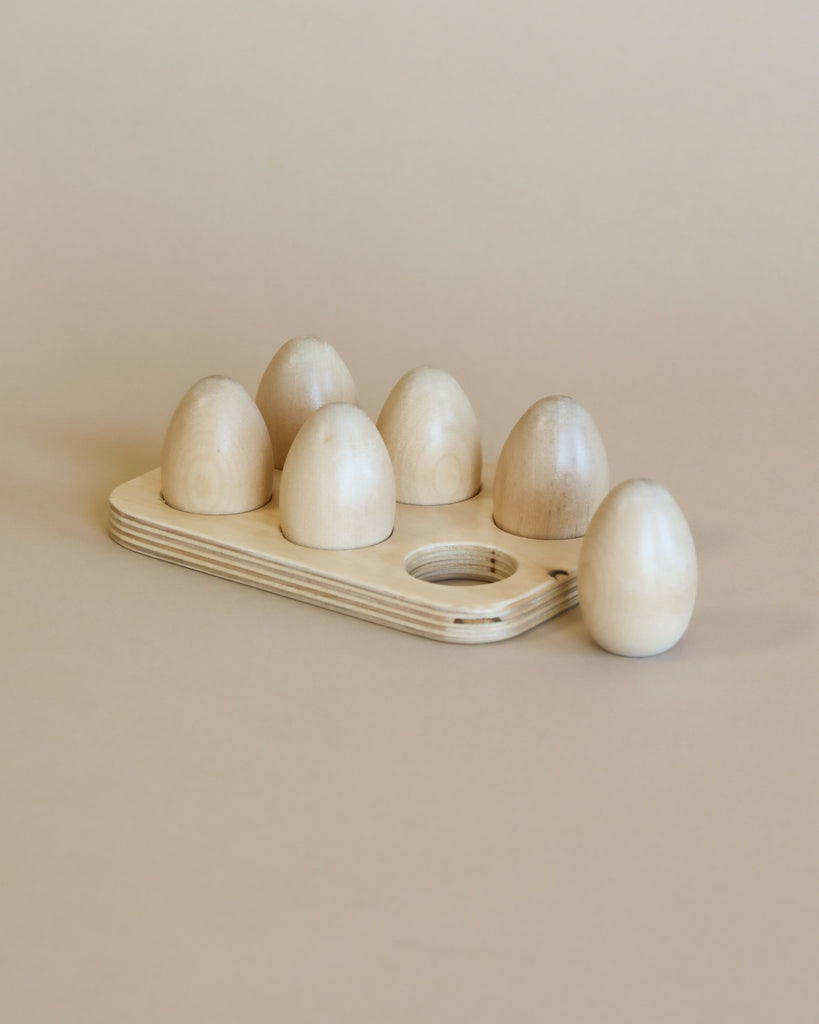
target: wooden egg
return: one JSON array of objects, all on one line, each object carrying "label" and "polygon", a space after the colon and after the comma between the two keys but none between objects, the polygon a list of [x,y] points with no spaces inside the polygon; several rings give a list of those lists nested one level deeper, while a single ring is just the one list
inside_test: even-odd
[{"label": "wooden egg", "polygon": [[282,468],[293,440],[302,425],[315,409],[332,402],[358,403],[355,384],[349,370],[334,348],[326,341],[313,337],[301,336],[289,340],[274,355],[261,379],[255,399],[267,425],[274,454],[276,468]]},{"label": "wooden egg", "polygon": [[280,479],[279,502],[282,532],[286,538],[302,546],[327,549],[348,549],[366,547],[383,541],[392,533],[395,515],[395,481],[393,469],[385,444],[372,420],[358,406],[346,403],[334,403],[319,408],[305,422],[291,445]]},{"label": "wooden egg", "polygon": [[172,417],[165,436],[161,462],[161,484],[164,500],[168,505],[186,512],[210,515],[232,514],[246,512],[266,504],[272,498],[273,456],[268,433],[261,413],[246,390],[239,382],[224,376],[210,376],[194,384],[184,396]]},{"label": "wooden egg", "polygon": [[519,536],[542,539],[562,539],[582,536],[609,486],[608,465],[604,446],[591,416],[580,403],[566,396],[551,396],[539,400],[527,410],[512,430],[502,450],[497,464],[494,486],[494,520],[501,529]]},{"label": "wooden egg", "polygon": [[592,637],[601,647],[615,654],[631,656],[650,656],[667,650],[680,639],[689,624],[695,601],[697,585],[697,560],[693,539],[684,515],[668,491],[655,481],[634,479],[620,484],[609,493],[597,510],[583,540],[579,559],[577,584],[581,613]]},{"label": "wooden egg", "polygon": [[455,379],[444,370],[424,366],[410,371],[399,380],[388,397],[378,418],[377,425],[389,452],[395,472],[397,500],[402,503],[421,505],[450,504],[470,498],[481,488],[482,450],[477,419],[469,400]]}]

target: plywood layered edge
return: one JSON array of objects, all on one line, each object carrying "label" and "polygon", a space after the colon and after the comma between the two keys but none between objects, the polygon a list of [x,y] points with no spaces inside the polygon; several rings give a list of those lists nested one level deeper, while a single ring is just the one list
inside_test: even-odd
[{"label": "plywood layered edge", "polygon": [[[272,500],[260,509],[236,515],[199,516],[172,509],[162,499],[159,469],[116,487],[110,497],[110,534],[117,543],[137,552],[246,585],[424,637],[452,643],[486,643],[512,638],[567,610],[577,602],[576,573],[580,540],[547,541],[516,537],[499,529],[492,520],[493,465],[484,463],[481,491],[474,498],[451,505],[433,506],[397,505],[395,527],[389,539],[371,547],[338,552],[301,547],[288,541],[281,532],[277,504],[278,471]],[[419,551],[443,575],[477,575],[497,581],[452,587],[412,576],[406,566],[419,560]]]}]

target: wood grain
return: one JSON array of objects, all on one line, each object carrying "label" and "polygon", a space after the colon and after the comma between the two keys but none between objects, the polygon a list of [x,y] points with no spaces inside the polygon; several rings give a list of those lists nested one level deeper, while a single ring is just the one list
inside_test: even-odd
[{"label": "wood grain", "polygon": [[463,501],[475,495],[481,484],[482,450],[478,421],[471,404],[455,378],[445,371],[425,365],[410,371],[399,380],[384,403],[377,422],[394,467],[398,502],[411,504],[436,505]]},{"label": "wood grain", "polygon": [[566,396],[548,396],[533,404],[523,415],[509,434],[498,461],[495,487],[494,516],[500,528],[522,536],[545,539],[575,538],[583,535],[597,507],[608,491],[609,479],[607,456],[596,425],[587,410],[575,400]]},{"label": "wood grain", "polygon": [[298,336],[289,340],[279,348],[267,366],[257,389],[256,402],[267,425],[274,454],[276,469],[282,468],[294,438],[303,424],[316,409],[333,402],[357,403],[357,390],[351,373],[332,345],[322,339],[308,336]]},{"label": "wood grain", "polygon": [[609,492],[592,519],[581,546],[578,569],[579,602],[585,624],[594,640],[607,651],[624,656],[643,657],[662,653],[677,643],[687,629],[695,604],[698,576],[696,552],[692,535],[684,515],[671,494],[660,483],[645,479],[631,479],[623,482]]},{"label": "wood grain", "polygon": [[239,382],[225,376],[212,376],[200,380],[189,389],[178,405],[168,426],[163,444],[161,468],[163,496],[169,505],[186,512],[215,515],[240,513],[262,506],[269,501],[272,493],[273,455],[267,430],[261,414],[250,396]]},{"label": "wood grain", "polygon": [[386,446],[374,423],[359,406],[346,403],[332,403],[316,410],[302,426],[292,444],[280,478],[279,495],[280,524],[284,537],[298,545],[326,549],[350,549],[370,546],[386,539],[393,531],[396,497],[394,472]]}]

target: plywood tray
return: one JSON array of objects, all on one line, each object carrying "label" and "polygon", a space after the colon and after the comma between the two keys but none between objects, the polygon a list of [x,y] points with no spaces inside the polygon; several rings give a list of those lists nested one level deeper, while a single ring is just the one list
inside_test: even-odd
[{"label": "plywood tray", "polygon": [[581,539],[557,541],[525,539],[499,530],[492,519],[492,486],[495,465],[484,463],[481,492],[468,501],[438,506],[397,505],[394,532],[385,542],[366,548],[339,551],[304,548],[285,539],[280,528],[277,498],[279,475],[277,471],[273,499],[261,509],[237,515],[215,516],[194,515],[171,508],[162,500],[159,469],[118,486],[110,495],[110,533],[116,542],[137,552],[424,637],[455,643],[481,643],[513,638],[576,604],[576,571]]}]

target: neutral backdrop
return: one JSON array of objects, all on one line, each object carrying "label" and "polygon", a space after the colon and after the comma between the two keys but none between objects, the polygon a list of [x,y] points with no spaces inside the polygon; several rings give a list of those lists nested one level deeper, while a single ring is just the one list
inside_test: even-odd
[{"label": "neutral backdrop", "polygon": [[[819,15],[815,0],[487,4],[473,0],[248,2],[34,0],[4,7],[0,52],[0,429],[2,535],[0,699],[0,1017],[9,1024],[49,1022],[644,1022],[809,1021],[819,1001],[819,564],[816,539],[819,356]],[[691,523],[700,559],[700,595],[689,632],[669,654],[639,661],[607,656],[589,640],[577,609],[510,642],[466,648],[426,641],[139,556],[107,538],[107,497],[113,487],[158,465],[164,428],[186,388],[210,372],[236,376],[252,393],[271,355],[290,336],[313,331],[333,343],[349,365],[372,417],[404,371],[427,362],[454,373],[476,408],[490,461],[525,408],[545,394],[569,393],[591,410],[608,448],[612,479],[653,476],[673,493]]]}]

